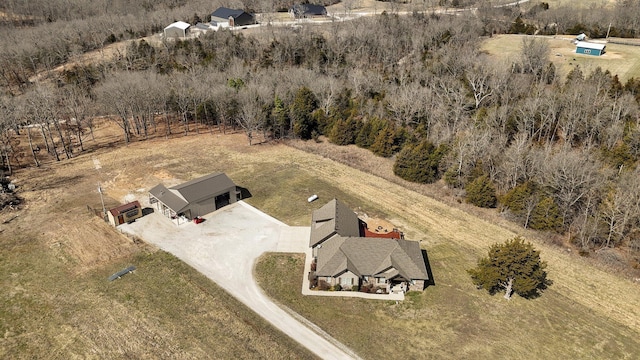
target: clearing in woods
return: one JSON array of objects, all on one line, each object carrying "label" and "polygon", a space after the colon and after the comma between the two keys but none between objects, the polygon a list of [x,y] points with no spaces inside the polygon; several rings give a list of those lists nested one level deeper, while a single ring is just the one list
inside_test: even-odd
[{"label": "clearing in woods", "polygon": [[[92,353],[107,357],[125,354],[129,357],[165,356],[179,357],[306,358],[310,355],[180,261],[145,244],[134,243],[87,212],[87,206],[101,208],[97,185],[100,181],[109,207],[130,198],[144,196],[149,188],[160,182],[170,185],[216,171],[223,171],[254,195],[246,202],[290,225],[309,225],[311,211],[336,196],[358,212],[389,221],[404,231],[407,239],[420,240],[428,253],[436,285],[419,294],[411,294],[401,303],[355,299],[304,297],[300,294],[302,262],[297,256],[281,255],[266,256],[256,269],[267,293],[321,327],[365,358],[397,357],[474,358],[498,357],[537,358],[631,358],[640,351],[640,292],[636,283],[592,265],[589,261],[542,242],[535,241],[554,283],[539,299],[506,301],[499,296],[492,297],[474,287],[466,273],[492,243],[512,238],[520,229],[496,218],[487,221],[461,210],[465,205],[452,207],[382,178],[283,144],[262,144],[249,147],[243,134],[222,135],[216,132],[136,142],[121,147],[119,130],[113,123],[99,122],[96,134],[99,144],[87,143],[89,150],[70,160],[21,170],[14,176],[27,205],[0,235],[0,270],[6,275],[0,295],[1,332],[0,357],[32,357],[46,353],[64,356]],[[130,265],[137,266],[136,272],[110,284],[106,277]],[[361,157],[363,162],[375,160],[354,148],[321,145]],[[387,174],[391,171],[391,160],[375,158],[378,170]],[[318,194],[320,199],[310,204],[306,201],[309,194]],[[0,222],[14,214],[2,212]]]},{"label": "clearing in woods", "polygon": [[[621,82],[625,82],[632,77],[640,78],[640,46],[627,45],[610,43],[606,44],[606,53],[601,56],[575,54],[576,47],[573,42],[574,38],[570,35],[546,36],[518,35],[496,35],[483,41],[481,48],[500,61],[510,64],[519,60],[522,52],[522,41],[524,37],[539,39],[547,42],[550,50],[549,60],[555,65],[559,75],[564,78],[573,68],[579,67],[586,76],[600,66],[603,71],[609,70],[612,75],[618,75]],[[618,39],[622,41],[631,41],[628,39]]]}]

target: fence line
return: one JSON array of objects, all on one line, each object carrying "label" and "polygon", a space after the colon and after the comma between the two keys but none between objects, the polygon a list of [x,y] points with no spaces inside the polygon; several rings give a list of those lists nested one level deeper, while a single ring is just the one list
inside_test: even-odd
[{"label": "fence line", "polygon": [[134,235],[123,231],[123,230],[118,228],[119,232],[123,235],[125,236],[135,244],[142,244],[143,242],[141,239]]},{"label": "fence line", "polygon": [[90,206],[91,205],[86,205],[86,207],[89,213],[102,219],[103,221],[108,222],[108,218],[105,213],[104,215],[102,211],[103,210],[96,209]]}]

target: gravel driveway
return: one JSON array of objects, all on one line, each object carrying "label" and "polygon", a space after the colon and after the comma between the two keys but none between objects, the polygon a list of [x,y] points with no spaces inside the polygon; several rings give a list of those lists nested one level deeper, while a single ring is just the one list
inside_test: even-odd
[{"label": "gravel driveway", "polygon": [[[307,245],[308,234],[297,244],[292,244],[290,236],[292,228],[243,202],[238,202],[206,216],[206,221],[200,224],[188,223],[177,226],[157,212],[148,215],[131,224],[120,225],[122,231],[136,235],[143,239],[176,256],[218,284],[273,325],[323,359],[349,359],[358,358],[351,350],[326,334],[318,335],[319,328],[316,333],[279,307],[265,295],[254,280],[252,271],[255,261],[262,253],[282,249],[279,245],[280,236],[287,240],[286,249],[302,253]],[[305,233],[298,228],[295,233]]]}]

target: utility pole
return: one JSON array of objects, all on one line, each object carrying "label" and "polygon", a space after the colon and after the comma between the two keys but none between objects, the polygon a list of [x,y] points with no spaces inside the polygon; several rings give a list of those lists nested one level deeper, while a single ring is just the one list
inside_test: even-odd
[{"label": "utility pole", "polygon": [[606,36],[605,40],[606,39],[608,39],[610,32],[610,28],[611,30],[612,23],[610,23],[608,29]]}]

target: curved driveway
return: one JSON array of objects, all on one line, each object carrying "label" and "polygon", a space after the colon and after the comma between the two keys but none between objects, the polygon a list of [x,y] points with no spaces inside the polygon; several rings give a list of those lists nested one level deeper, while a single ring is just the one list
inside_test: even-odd
[{"label": "curved driveway", "polygon": [[[159,213],[150,214],[131,224],[120,225],[122,231],[134,234],[179,258],[215,282],[274,326],[298,342],[323,359],[355,359],[359,357],[345,346],[318,329],[313,331],[274,303],[265,295],[255,281],[253,275],[253,267],[257,258],[265,252],[281,250],[278,246],[281,234],[288,226],[243,202],[238,202],[206,216],[206,221],[200,224],[188,223],[176,225]],[[293,250],[298,247],[301,253],[309,240],[305,239],[291,239],[286,246]],[[293,314],[302,319],[300,315]]]}]

